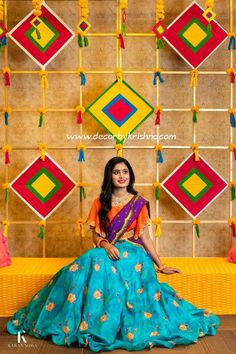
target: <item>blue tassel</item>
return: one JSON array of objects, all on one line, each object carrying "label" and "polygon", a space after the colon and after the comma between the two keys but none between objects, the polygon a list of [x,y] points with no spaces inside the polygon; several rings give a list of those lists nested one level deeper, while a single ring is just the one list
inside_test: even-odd
[{"label": "blue tassel", "polygon": [[3,47],[7,45],[7,38],[8,37],[4,36],[0,39],[0,47]]},{"label": "blue tassel", "polygon": [[84,73],[80,72],[81,82],[81,86],[85,86],[86,82],[86,78]]},{"label": "blue tassel", "polygon": [[85,161],[85,159],[84,150],[82,149],[79,150],[79,154],[78,161],[80,162]]},{"label": "blue tassel", "polygon": [[232,50],[231,49],[235,50],[236,48],[236,39],[233,35],[230,39],[228,46],[228,50]]},{"label": "blue tassel", "polygon": [[5,125],[8,126],[8,119],[9,115],[8,112],[5,112],[4,115],[5,121]]},{"label": "blue tassel", "polygon": [[165,80],[163,79],[160,72],[159,71],[154,73],[153,85],[156,85],[157,81],[157,76],[159,78],[159,82],[162,83],[164,83]]},{"label": "blue tassel", "polygon": [[232,127],[235,128],[236,126],[236,122],[235,117],[233,113],[231,113],[230,116],[230,122]]},{"label": "blue tassel", "polygon": [[163,163],[163,158],[162,154],[160,150],[158,150],[157,155],[157,163]]}]

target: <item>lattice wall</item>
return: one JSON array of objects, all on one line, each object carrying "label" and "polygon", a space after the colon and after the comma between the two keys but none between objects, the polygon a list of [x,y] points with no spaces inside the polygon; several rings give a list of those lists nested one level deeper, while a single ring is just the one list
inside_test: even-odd
[{"label": "lattice wall", "polygon": [[[161,256],[224,256],[232,242],[227,218],[236,214],[234,203],[230,201],[230,193],[228,189],[200,215],[201,238],[197,238],[190,218],[162,189],[160,201],[155,201],[154,181],[162,180],[191,152],[190,144],[199,143],[199,151],[228,182],[235,179],[235,162],[228,145],[234,142],[234,129],[229,125],[228,109],[234,107],[234,87],[226,73],[227,68],[234,66],[233,51],[227,51],[227,41],[199,68],[198,87],[190,88],[190,67],[166,44],[164,49],[157,50],[155,37],[151,30],[156,21],[156,4],[154,0],[141,1],[129,0],[127,12],[125,49],[120,49],[117,33],[121,22],[119,4],[115,1],[89,1],[89,17],[92,27],[88,34],[89,47],[81,49],[74,40],[47,66],[49,88],[44,88],[40,86],[41,77],[39,68],[27,55],[10,40],[8,45],[0,54],[1,66],[11,68],[11,84],[9,88],[1,84],[0,103],[2,107],[12,107],[8,126],[4,125],[4,117],[1,123],[0,142],[10,144],[12,148],[10,165],[5,165],[3,152],[0,164],[0,184],[11,181],[39,154],[38,143],[47,143],[50,153],[76,181],[85,183],[86,199],[80,202],[78,189],[57,209],[47,221],[44,240],[38,239],[39,227],[39,218],[10,190],[8,203],[4,203],[5,191],[1,190],[0,220],[9,220],[8,241],[12,256],[76,256],[91,246],[90,233],[84,239],[77,235],[77,219],[86,217],[93,199],[99,194],[104,165],[108,159],[116,155],[113,140],[81,140],[87,146],[84,163],[77,162],[77,145],[80,140],[68,140],[66,135],[106,133],[86,112],[81,125],[76,124],[76,106],[81,104],[85,107],[115,80],[116,67],[123,68],[123,77],[154,106],[162,105],[161,126],[154,126],[155,116],[151,116],[137,129],[136,134],[176,134],[176,140],[131,140],[124,143],[123,156],[131,162],[136,175],[136,187],[151,203],[152,218],[158,215],[162,218],[162,235],[154,241]],[[48,0],[47,4],[74,30],[79,20],[78,1]],[[5,5],[7,27],[11,30],[32,8],[32,1],[6,0]],[[234,32],[233,17],[236,8],[233,0],[215,1],[214,8],[218,22],[228,31]],[[191,2],[187,1],[165,1],[165,24],[169,24]],[[153,69],[161,67],[165,83],[153,86]],[[155,144],[163,144],[164,164],[156,164]],[[85,87],[80,86],[79,68],[86,69],[87,82]],[[196,105],[200,107],[197,124],[193,124],[191,107]],[[40,129],[38,125],[40,107],[46,107],[44,124]],[[199,1],[200,6],[204,7],[204,1]]]}]

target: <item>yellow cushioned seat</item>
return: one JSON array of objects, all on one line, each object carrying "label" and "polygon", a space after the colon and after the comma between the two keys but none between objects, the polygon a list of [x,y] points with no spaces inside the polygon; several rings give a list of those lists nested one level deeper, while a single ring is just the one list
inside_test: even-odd
[{"label": "yellow cushioned seat", "polygon": [[[200,308],[205,308],[217,314],[236,314],[236,264],[228,263],[225,258],[162,258],[163,263],[179,268],[181,270],[181,274],[166,275],[158,273],[158,277],[161,282],[166,282],[171,286],[184,298]],[[0,305],[0,317],[10,316],[20,308],[26,305],[33,295],[41,289],[59,269],[72,262],[75,258],[24,258],[12,257],[12,265],[0,269],[1,298]]]}]

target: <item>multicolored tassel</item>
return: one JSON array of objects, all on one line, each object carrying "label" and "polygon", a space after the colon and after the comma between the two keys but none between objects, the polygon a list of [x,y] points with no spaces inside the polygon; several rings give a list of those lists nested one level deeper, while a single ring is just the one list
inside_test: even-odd
[{"label": "multicolored tassel", "polygon": [[156,113],[155,125],[160,125],[160,121],[161,113],[163,110],[164,109],[160,106],[156,106],[154,110],[155,115]]},{"label": "multicolored tassel", "polygon": [[48,148],[47,144],[41,143],[43,144],[39,144],[40,155],[42,160],[45,161],[46,153],[46,152],[48,149]]},{"label": "multicolored tassel", "polygon": [[153,223],[156,227],[155,231],[155,235],[156,237],[160,237],[161,235],[161,226],[160,226],[162,222],[162,219],[159,217],[157,217],[153,219]]},{"label": "multicolored tassel", "polygon": [[200,161],[200,158],[198,152],[198,144],[193,144],[192,143],[191,148],[193,151],[195,155],[195,161]]},{"label": "multicolored tassel", "polygon": [[234,158],[236,161],[236,144],[231,144],[229,145],[230,151],[232,151],[234,154]]},{"label": "multicolored tassel", "polygon": [[229,186],[231,189],[231,199],[232,201],[235,200],[236,196],[236,192],[235,188],[236,186],[236,182],[235,181],[231,181],[229,184]]},{"label": "multicolored tassel", "polygon": [[77,146],[77,150],[79,151],[78,161],[80,162],[85,161],[85,157],[84,153],[86,149],[86,146],[81,144],[80,144]]},{"label": "multicolored tassel", "polygon": [[192,221],[193,226],[194,224],[196,234],[199,239],[200,237],[200,227],[199,229],[200,220],[195,219],[195,220]]},{"label": "multicolored tassel", "polygon": [[235,82],[235,69],[233,68],[228,68],[226,72],[227,72],[228,75],[230,75],[230,83],[234,84]]},{"label": "multicolored tassel", "polygon": [[85,236],[85,220],[84,220],[81,218],[79,218],[79,220],[78,218],[76,222],[77,226],[77,233],[79,237],[80,235],[83,239]]},{"label": "multicolored tassel", "polygon": [[233,128],[235,128],[236,126],[236,122],[235,118],[236,110],[232,108],[231,108],[227,110],[229,111],[228,112],[230,115],[230,123]]},{"label": "multicolored tassel", "polygon": [[153,185],[155,189],[155,199],[158,200],[160,199],[160,193],[161,183],[159,182],[154,182]]},{"label": "multicolored tassel", "polygon": [[232,232],[232,236],[235,237],[236,237],[236,218],[234,217],[230,217],[228,220],[228,224],[230,225]]},{"label": "multicolored tassel", "polygon": [[164,83],[165,81],[162,76],[161,74],[162,70],[160,68],[156,68],[154,71],[154,74],[153,85],[156,85],[157,83],[157,76],[159,79],[159,83]]},{"label": "multicolored tassel", "polygon": [[236,32],[229,32],[228,35],[229,39],[230,38],[228,46],[228,50],[232,50],[230,49],[235,50],[236,48]]},{"label": "multicolored tassel", "polygon": [[5,154],[5,164],[10,164],[10,153],[12,150],[12,149],[11,145],[5,144],[2,145],[2,150]]},{"label": "multicolored tassel", "polygon": [[191,109],[191,110],[193,113],[193,118],[192,116],[193,123],[197,123],[197,113],[199,113],[199,107],[197,106],[193,106]]},{"label": "multicolored tassel", "polygon": [[44,239],[45,235],[45,231],[46,221],[44,220],[40,220],[38,224],[40,226],[40,230],[38,235],[37,235],[40,239]]},{"label": "multicolored tassel", "polygon": [[196,87],[198,84],[198,70],[196,69],[194,69],[190,71],[191,78],[190,83],[190,87]]},{"label": "multicolored tassel", "polygon": [[9,67],[5,67],[2,69],[3,71],[5,82],[5,86],[10,86],[11,81],[10,79],[10,75],[11,71]]},{"label": "multicolored tassel", "polygon": [[157,145],[159,144],[155,145],[155,151],[157,151],[157,163],[163,163],[163,157],[161,152],[162,148],[162,145]]},{"label": "multicolored tassel", "polygon": [[82,122],[82,115],[85,111],[85,107],[84,107],[80,105],[78,105],[77,107],[76,105],[77,117],[77,124],[82,124],[83,120]]},{"label": "multicolored tassel", "polygon": [[10,225],[10,222],[8,220],[4,220],[2,221],[3,227],[3,233],[6,238],[8,237],[8,229]]}]

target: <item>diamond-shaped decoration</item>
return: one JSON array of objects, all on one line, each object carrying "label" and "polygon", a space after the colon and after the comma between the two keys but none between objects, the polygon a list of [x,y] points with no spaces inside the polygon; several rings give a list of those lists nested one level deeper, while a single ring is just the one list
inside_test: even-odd
[{"label": "diamond-shaped decoration", "polygon": [[77,26],[78,31],[83,35],[86,34],[89,29],[90,29],[91,25],[86,19],[82,18]]},{"label": "diamond-shaped decoration", "polygon": [[162,186],[166,191],[190,216],[194,218],[200,214],[210,204],[227,188],[227,182],[199,155],[201,161],[195,161],[195,155],[191,154],[162,182]]},{"label": "diamond-shaped decoration", "polygon": [[215,15],[213,11],[206,11],[199,6],[195,1],[189,7],[182,12],[168,27],[163,37],[178,54],[193,68],[197,68],[227,39],[228,35],[226,31],[214,20]]},{"label": "diamond-shaped decoration", "polygon": [[122,143],[130,132],[131,133],[153,113],[153,107],[144,99],[131,87],[123,80],[121,81],[116,81],[111,85],[85,109],[112,135],[117,143]]},{"label": "diamond-shaped decoration", "polygon": [[11,189],[41,218],[45,219],[51,215],[68,196],[72,192],[76,185],[76,184],[62,168],[47,154],[46,154],[44,162],[39,156],[28,166],[22,172],[10,185]]},{"label": "diamond-shaped decoration", "polygon": [[166,27],[162,21],[158,21],[154,26],[152,29],[152,30],[158,38],[162,38],[164,35],[167,29],[166,28]]},{"label": "diamond-shaped decoration", "polygon": [[211,22],[216,16],[216,15],[211,8],[207,8],[203,14],[203,17],[209,22]]},{"label": "diamond-shaped decoration", "polygon": [[43,14],[36,18],[33,11],[29,14],[9,32],[9,36],[42,68],[44,69],[56,56],[74,37],[74,33],[43,1],[41,8]]}]

